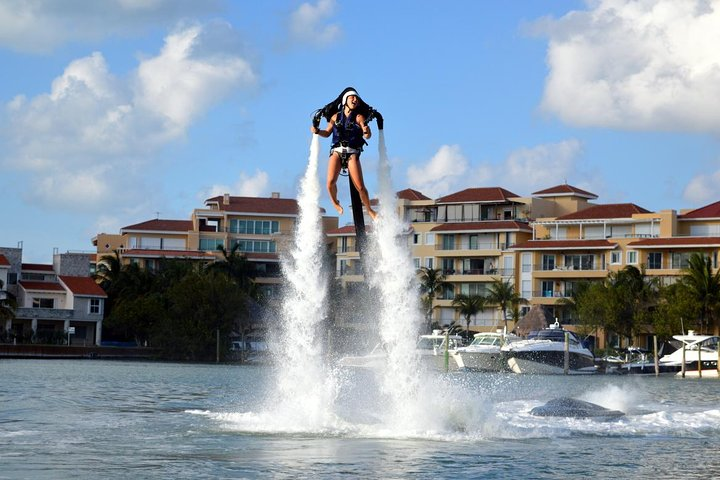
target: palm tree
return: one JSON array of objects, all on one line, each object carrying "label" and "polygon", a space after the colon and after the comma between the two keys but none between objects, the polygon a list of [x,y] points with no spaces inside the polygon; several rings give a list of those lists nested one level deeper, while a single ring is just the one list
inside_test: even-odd
[{"label": "palm tree", "polygon": [[465,319],[466,325],[466,337],[469,338],[469,326],[471,321],[471,317],[484,310],[487,301],[486,298],[480,295],[475,295],[457,294],[451,303]]},{"label": "palm tree", "polygon": [[235,282],[245,291],[249,293],[253,292],[254,288],[254,273],[252,264],[248,261],[246,256],[239,251],[240,244],[236,242],[229,252],[222,245],[218,245],[217,249],[222,253],[223,257],[222,261],[211,263],[208,268],[212,270],[223,272],[227,275],[227,277]]},{"label": "palm tree", "polygon": [[425,314],[428,330],[429,330],[431,324],[433,304],[435,297],[442,292],[444,288],[448,285],[445,281],[445,276],[442,271],[427,267],[423,267],[418,270],[418,273],[421,285],[421,295],[423,295],[422,303],[425,308]]},{"label": "palm tree", "polygon": [[682,280],[687,286],[695,300],[700,304],[700,330],[705,332],[704,328],[709,327],[711,321],[714,322],[715,314],[720,307],[720,271],[713,273],[711,259],[699,253],[693,253],[689,259],[688,263],[688,267],[685,271]]},{"label": "palm tree", "polygon": [[93,279],[98,283],[108,294],[116,284],[120,276],[120,273],[122,269],[122,264],[119,251],[118,250],[114,250],[112,255],[103,255],[97,265],[97,269]]},{"label": "palm tree", "polygon": [[508,318],[507,311],[509,306],[513,306],[526,301],[515,292],[515,286],[509,281],[504,281],[500,278],[493,279],[493,281],[488,290],[487,301],[498,306],[498,308],[502,311],[505,329],[507,330],[507,322]]}]

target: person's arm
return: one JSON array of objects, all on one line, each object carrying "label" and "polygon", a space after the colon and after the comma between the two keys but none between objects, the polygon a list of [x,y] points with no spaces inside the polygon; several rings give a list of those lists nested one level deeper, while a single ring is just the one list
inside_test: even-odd
[{"label": "person's arm", "polygon": [[311,132],[320,136],[324,138],[328,138],[332,133],[333,128],[335,121],[335,115],[333,115],[326,125],[325,129],[320,129],[311,124]]},{"label": "person's arm", "polygon": [[369,125],[367,125],[365,121],[365,117],[361,115],[357,115],[356,120],[358,124],[361,128],[363,136],[365,139],[369,139],[372,135]]}]

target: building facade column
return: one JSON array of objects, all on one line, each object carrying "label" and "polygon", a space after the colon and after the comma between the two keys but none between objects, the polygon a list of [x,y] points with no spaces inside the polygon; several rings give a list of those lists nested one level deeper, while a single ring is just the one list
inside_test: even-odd
[{"label": "building facade column", "polygon": [[96,322],[95,337],[95,345],[97,346],[101,346],[102,338],[102,320],[100,320]]}]

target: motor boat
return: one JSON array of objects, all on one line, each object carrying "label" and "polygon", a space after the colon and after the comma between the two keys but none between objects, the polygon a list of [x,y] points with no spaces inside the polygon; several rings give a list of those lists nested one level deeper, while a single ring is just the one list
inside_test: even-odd
[{"label": "motor boat", "polygon": [[[446,370],[445,352],[448,351],[447,369],[457,369],[457,365],[452,358],[454,351],[462,345],[463,338],[459,335],[445,333],[440,330],[434,330],[432,334],[424,334],[419,336],[416,345],[416,352],[421,362],[427,367],[434,370]],[[348,367],[378,369],[384,368],[387,362],[387,346],[379,342],[367,355],[341,357],[338,363],[341,366]],[[448,341],[446,350],[446,340]]]},{"label": "motor boat", "polygon": [[430,334],[420,335],[416,345],[416,349],[424,364],[431,369],[442,370],[456,370],[458,367],[457,363],[453,361],[453,355],[457,349],[463,345],[463,337],[456,334],[449,334],[440,330],[435,330]]},{"label": "motor boat", "polygon": [[509,370],[507,359],[501,351],[501,347],[505,344],[521,340],[519,336],[512,334],[508,334],[501,331],[495,332],[486,332],[476,333],[473,340],[470,345],[457,348],[453,354],[453,358],[459,368],[463,369],[496,372]]},{"label": "motor boat", "polygon": [[506,344],[500,350],[505,355],[509,368],[516,373],[543,374],[565,374],[566,340],[567,342],[568,367],[567,374],[589,374],[596,373],[597,369],[592,352],[582,344],[578,336],[573,332],[563,329],[557,321],[553,325],[537,332],[535,337]]},{"label": "motor boat", "polygon": [[660,357],[659,362],[660,372],[681,372],[683,363],[683,345],[685,348],[685,371],[695,371],[699,370],[698,363],[701,365],[700,370],[717,370],[718,348],[720,337],[707,335],[697,335],[694,331],[690,330],[687,335],[677,335],[673,336],[674,342],[679,348],[671,353]]}]

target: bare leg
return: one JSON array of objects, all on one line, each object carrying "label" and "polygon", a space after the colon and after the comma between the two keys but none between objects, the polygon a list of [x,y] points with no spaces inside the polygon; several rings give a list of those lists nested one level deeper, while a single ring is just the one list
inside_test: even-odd
[{"label": "bare leg", "polygon": [[337,198],[337,181],[341,168],[341,161],[339,156],[337,153],[333,152],[329,158],[327,177],[327,189],[331,200],[335,209],[338,211],[339,215],[342,215],[344,211]]},{"label": "bare leg", "polygon": [[348,170],[352,181],[359,194],[363,204],[367,210],[371,218],[375,220],[378,214],[372,209],[368,192],[364,184],[362,169],[357,155],[355,155],[350,156],[348,163]]}]

